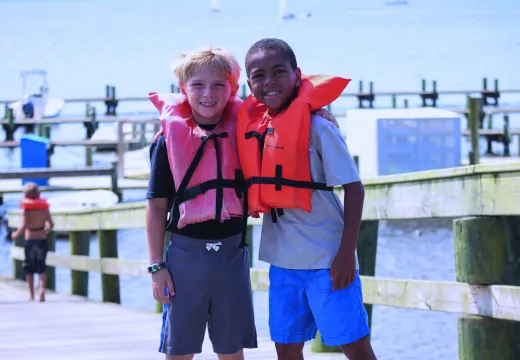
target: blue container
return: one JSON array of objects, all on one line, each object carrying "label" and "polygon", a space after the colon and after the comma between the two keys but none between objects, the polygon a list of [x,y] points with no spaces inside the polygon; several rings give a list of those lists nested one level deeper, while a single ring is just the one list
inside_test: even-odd
[{"label": "blue container", "polygon": [[[37,136],[32,134],[27,134],[22,136],[20,141],[21,157],[21,168],[48,168],[47,157],[50,140],[46,138]],[[48,186],[48,179],[22,179],[22,185],[23,185],[29,182],[33,182],[40,186]]]}]

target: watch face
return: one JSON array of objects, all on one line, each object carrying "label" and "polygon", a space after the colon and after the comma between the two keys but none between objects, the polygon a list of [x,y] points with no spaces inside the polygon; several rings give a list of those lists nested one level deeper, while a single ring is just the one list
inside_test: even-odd
[{"label": "watch face", "polygon": [[148,272],[152,273],[157,271],[163,268],[165,268],[166,267],[162,265],[164,264],[153,264],[148,267]]}]

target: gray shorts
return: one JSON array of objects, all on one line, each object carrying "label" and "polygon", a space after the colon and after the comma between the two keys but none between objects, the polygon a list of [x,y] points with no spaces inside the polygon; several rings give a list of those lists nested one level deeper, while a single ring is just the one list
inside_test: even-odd
[{"label": "gray shorts", "polygon": [[248,247],[240,248],[241,233],[227,239],[209,241],[189,238],[173,233],[166,255],[166,261],[174,283],[176,293],[172,300],[172,305],[164,305],[160,352],[170,355],[201,354],[207,325],[209,337],[212,343],[214,352],[220,354],[233,354],[245,348],[257,348],[257,337],[255,325],[250,276]]}]

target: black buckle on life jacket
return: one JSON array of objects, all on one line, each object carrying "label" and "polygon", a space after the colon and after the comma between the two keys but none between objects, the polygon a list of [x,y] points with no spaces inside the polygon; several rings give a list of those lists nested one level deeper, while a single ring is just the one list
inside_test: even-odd
[{"label": "black buckle on life jacket", "polygon": [[[281,191],[283,186],[287,186],[299,188],[305,188],[315,190],[329,191],[333,191],[334,188],[328,186],[324,183],[294,180],[283,178],[283,166],[278,164],[275,168],[275,177],[252,177],[247,180],[247,187],[251,186],[255,184],[275,185],[275,191]],[[283,209],[277,208],[275,209],[271,209],[271,215],[273,223],[277,223],[278,217],[283,216]]]},{"label": "black buckle on life jacket", "polygon": [[[244,224],[240,246],[242,248],[246,246],[247,217],[248,215],[247,189],[243,172],[239,169],[235,169],[235,179],[223,179],[220,157],[220,148],[217,138],[228,138],[228,132],[224,132],[219,134],[215,133],[201,138],[202,142],[195,155],[177,191],[176,196],[172,203],[170,210],[170,217],[168,226],[179,217],[179,212],[178,208],[181,203],[192,199],[206,192],[211,189],[216,189],[216,214],[215,219],[220,221],[223,204],[223,188],[233,188],[238,198],[244,197],[244,206],[243,210],[244,218]],[[187,187],[197,167],[201,160],[207,144],[207,140],[213,140],[215,149],[217,166],[217,178],[197,185],[189,188]]]},{"label": "black buckle on life jacket", "polygon": [[220,159],[220,152],[218,138],[228,138],[228,132],[223,132],[221,133],[214,133],[210,135],[201,137],[201,143],[181,182],[177,191],[176,196],[172,204],[172,209],[171,213],[173,214],[176,207],[178,207],[182,202],[192,198],[197,195],[205,192],[209,188],[205,188],[202,184],[196,186],[186,194],[188,185],[194,173],[196,168],[200,162],[205,151],[208,140],[212,140],[214,144],[217,164],[217,179],[212,185],[217,190],[216,201],[216,219],[220,220],[223,203],[223,181],[221,164]]},{"label": "black buckle on life jacket", "polygon": [[262,134],[256,131],[250,131],[246,133],[245,134],[245,138],[246,140],[250,139],[254,137],[258,140],[259,144],[260,155],[263,156],[264,147],[265,141],[265,136],[274,134],[274,128],[268,128],[270,127],[266,128]]}]

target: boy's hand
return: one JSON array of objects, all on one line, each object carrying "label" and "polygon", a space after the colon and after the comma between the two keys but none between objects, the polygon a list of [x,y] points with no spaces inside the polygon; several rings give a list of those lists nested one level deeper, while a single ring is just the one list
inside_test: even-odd
[{"label": "boy's hand", "polygon": [[320,109],[313,112],[313,113],[322,117],[328,120],[339,129],[339,124],[334,116],[334,115],[324,108],[322,108]]},{"label": "boy's hand", "polygon": [[175,295],[175,291],[172,279],[167,269],[162,269],[152,274],[152,283],[153,295],[154,299],[164,304],[171,304],[172,302],[171,298]]},{"label": "boy's hand", "polygon": [[347,253],[339,251],[332,264],[330,272],[331,280],[333,283],[332,290],[340,290],[344,288],[349,286],[355,279],[356,273],[356,261],[355,252],[351,252]]},{"label": "boy's hand", "polygon": [[159,137],[163,134],[163,130],[161,129],[160,128],[159,132],[156,133],[154,137],[153,142],[156,142]]}]

